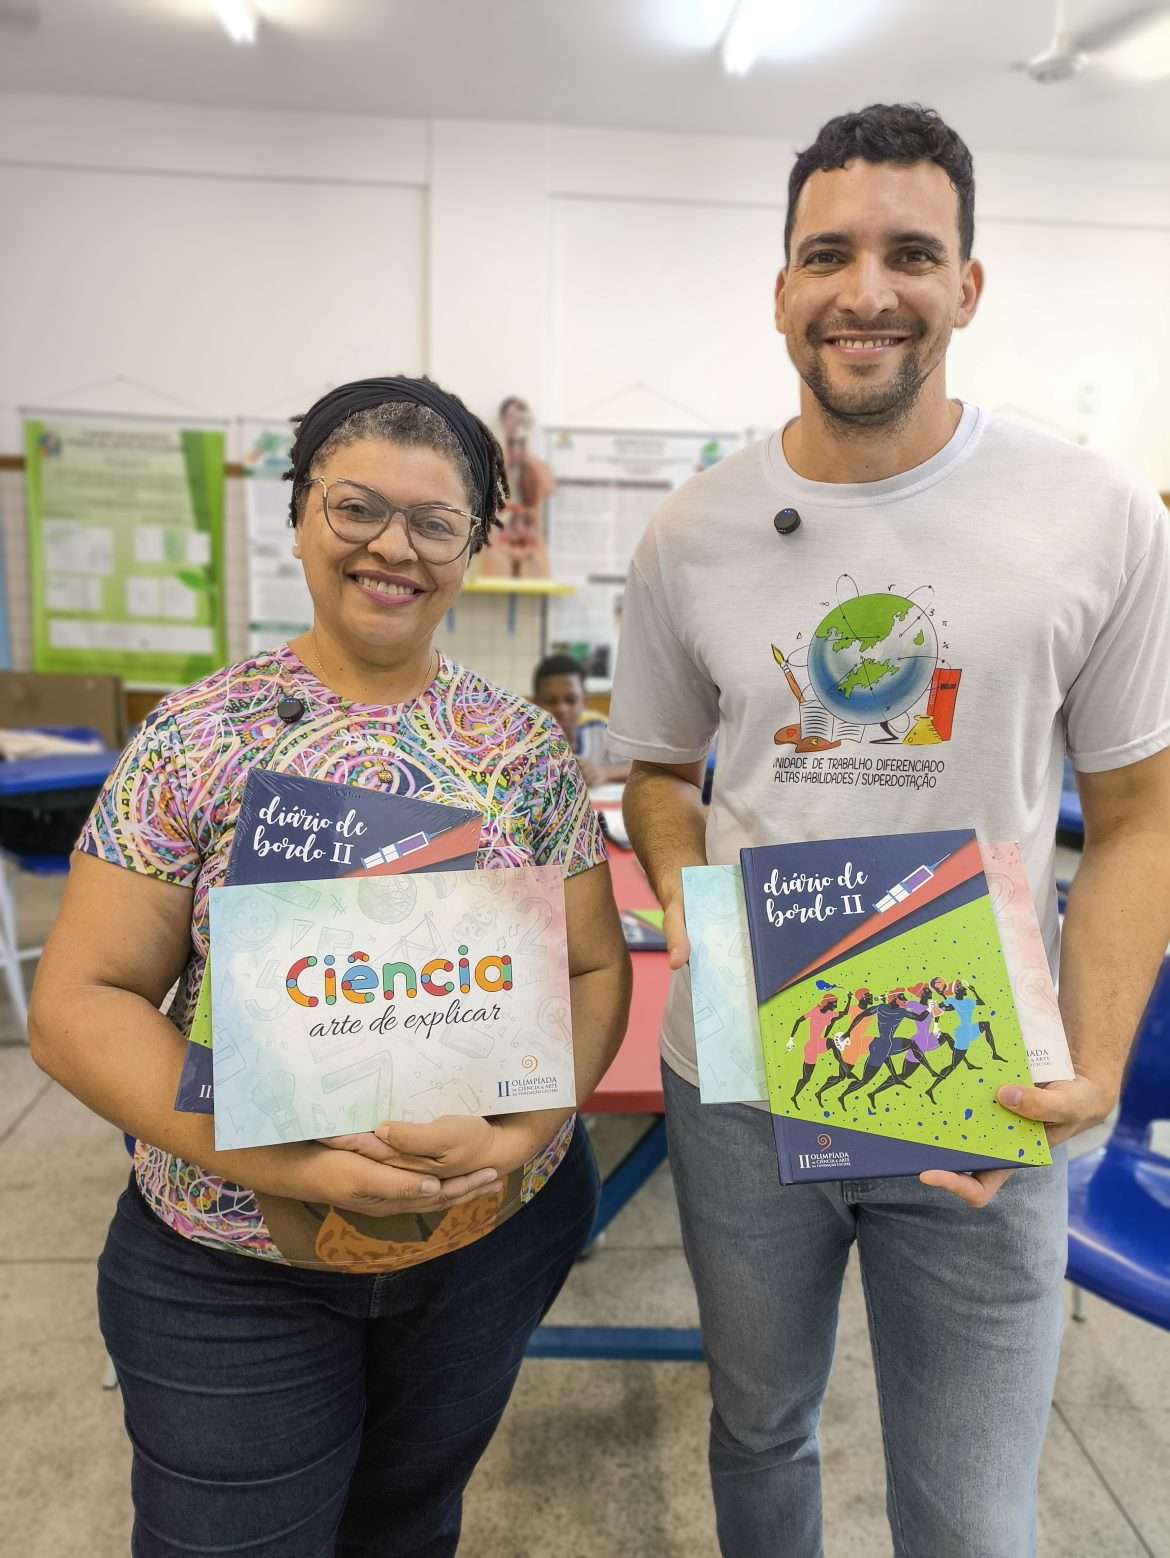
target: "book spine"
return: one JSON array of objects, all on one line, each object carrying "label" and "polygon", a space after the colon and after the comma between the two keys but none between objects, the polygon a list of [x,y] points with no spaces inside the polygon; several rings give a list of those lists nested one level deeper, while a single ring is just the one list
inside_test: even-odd
[{"label": "book spine", "polygon": [[785,1119],[781,1116],[773,1114],[772,1119],[779,1169],[780,1181],[782,1185],[790,1185],[798,1182],[793,1170],[792,1153],[788,1142]]}]

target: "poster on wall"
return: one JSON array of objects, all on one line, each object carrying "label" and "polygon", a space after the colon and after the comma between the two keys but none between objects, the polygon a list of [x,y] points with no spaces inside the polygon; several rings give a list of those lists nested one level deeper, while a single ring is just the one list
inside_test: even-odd
[{"label": "poster on wall", "polygon": [[248,554],[248,654],[254,654],[272,648],[307,631],[312,621],[312,607],[300,562],[292,556],[292,534],[289,524],[290,484],[282,479],[289,466],[293,430],[289,422],[246,420],[240,423]]},{"label": "poster on wall", "polygon": [[621,600],[630,559],[653,512],[672,489],[742,445],[742,435],[728,432],[666,432],[549,427],[546,431],[546,456],[558,483],[549,503],[549,551],[553,577],[577,585],[574,596],[549,601],[546,651],[572,653],[585,667],[591,690],[608,684],[612,675],[620,624]]},{"label": "poster on wall", "polygon": [[224,493],[224,430],[217,428],[190,428],[145,418],[107,420],[54,414],[25,421],[25,470],[30,569],[33,667],[38,671],[117,675],[133,687],[179,686],[216,670],[226,659],[222,579],[222,524]]},{"label": "poster on wall", "polygon": [[8,612],[8,595],[6,567],[3,544],[0,540],[0,669],[8,669],[12,667],[11,641]]}]

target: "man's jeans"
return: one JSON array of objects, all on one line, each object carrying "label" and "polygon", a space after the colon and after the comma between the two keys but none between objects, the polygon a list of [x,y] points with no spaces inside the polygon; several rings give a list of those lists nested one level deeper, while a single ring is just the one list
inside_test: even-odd
[{"label": "man's jeans", "polygon": [[1058,1148],[1054,1168],[1017,1170],[983,1211],[910,1177],[781,1187],[770,1116],[746,1105],[701,1105],[698,1090],[663,1067],[670,1156],[688,1259],[697,1291],[712,1392],[710,1462],[719,1538],[725,1558],[819,1558],[822,1548],[818,1421],[833,1358],[840,1290],[851,1246],[858,1247],[879,1395],[887,1477],[887,1507],[897,1558],[1023,1558],[1034,1551],[1034,1510],[1038,1467],[1059,1353],[1066,1243],[1065,1156]]},{"label": "man's jeans", "polygon": [[179,1558],[213,1554],[274,1558],[450,1558],[458,1544],[463,1490],[505,1407],[532,1331],[547,1310],[589,1234],[599,1185],[587,1135],[579,1121],[565,1157],[543,1190],[497,1229],[470,1245],[397,1273],[365,1275],[298,1269],[195,1244],[160,1222],[132,1183],[121,1198],[99,1266],[99,1308],[103,1334],[122,1387],[127,1428],[133,1447],[134,1558]]}]

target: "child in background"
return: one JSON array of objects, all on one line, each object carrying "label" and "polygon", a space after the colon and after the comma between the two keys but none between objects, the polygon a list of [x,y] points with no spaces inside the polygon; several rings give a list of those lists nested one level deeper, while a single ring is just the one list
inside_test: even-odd
[{"label": "child in background", "polygon": [[608,783],[623,782],[629,776],[630,762],[612,761],[607,758],[606,739],[608,724],[605,716],[586,707],[583,669],[578,661],[566,654],[556,654],[543,659],[534,672],[533,701],[557,720],[580,763],[588,785],[592,788]]}]

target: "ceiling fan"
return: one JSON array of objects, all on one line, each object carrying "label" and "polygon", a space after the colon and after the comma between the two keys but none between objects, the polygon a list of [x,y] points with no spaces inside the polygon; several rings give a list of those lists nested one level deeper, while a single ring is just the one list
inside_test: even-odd
[{"label": "ceiling fan", "polygon": [[1135,5],[1100,23],[1074,31],[1067,28],[1064,0],[1056,0],[1053,37],[1045,49],[1028,59],[1014,62],[1010,68],[1023,72],[1040,85],[1061,84],[1089,69],[1131,81],[1152,80],[1170,74],[1170,6],[1158,4]]}]

